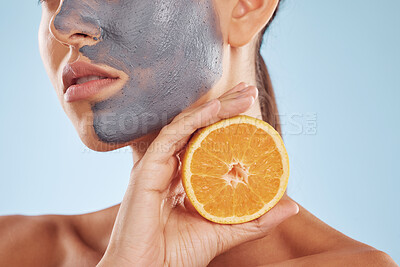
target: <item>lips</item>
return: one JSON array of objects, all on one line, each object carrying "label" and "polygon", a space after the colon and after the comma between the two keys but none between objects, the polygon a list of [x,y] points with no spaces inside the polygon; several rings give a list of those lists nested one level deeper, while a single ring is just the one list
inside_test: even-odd
[{"label": "lips", "polygon": [[120,79],[116,74],[112,74],[97,66],[89,63],[78,61],[65,66],[62,76],[64,88],[64,99],[68,102],[72,102],[80,100],[90,100],[94,98],[101,93],[116,84]]}]

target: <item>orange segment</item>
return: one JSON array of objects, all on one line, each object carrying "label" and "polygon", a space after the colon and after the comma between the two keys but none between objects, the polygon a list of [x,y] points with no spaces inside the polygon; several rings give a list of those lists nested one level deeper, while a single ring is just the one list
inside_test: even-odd
[{"label": "orange segment", "polygon": [[194,187],[198,189],[195,193],[196,198],[202,203],[206,203],[209,202],[215,198],[226,185],[227,184],[225,180],[213,177],[203,176],[193,175],[191,178],[191,182],[193,186]]},{"label": "orange segment", "polygon": [[278,190],[280,185],[280,181],[279,179],[269,178],[264,177],[260,175],[250,175],[248,179],[249,185],[252,191],[256,194],[266,203],[272,200]]},{"label": "orange segment", "polygon": [[230,145],[229,140],[225,139],[225,138],[228,134],[229,136],[228,129],[224,128],[220,128],[210,133],[202,142],[201,147],[208,152],[221,160],[226,163],[228,163],[232,161],[232,151]]},{"label": "orange segment", "polygon": [[234,124],[226,127],[227,131],[227,135],[225,137],[227,141],[228,139],[230,143],[229,143],[232,150],[233,158],[239,162],[242,158],[249,145],[250,140],[254,133],[257,129],[255,126],[248,124]]},{"label": "orange segment", "polygon": [[245,153],[243,160],[246,163],[251,163],[258,160],[266,155],[276,149],[276,147],[275,143],[273,139],[269,134],[264,131],[260,129],[257,129],[257,130],[252,137],[248,148]]},{"label": "orange segment", "polygon": [[228,224],[243,223],[260,217],[272,208],[280,199],[286,190],[289,174],[289,163],[287,153],[282,140],[278,133],[266,122],[247,116],[238,116],[215,123],[200,130],[191,138],[182,161],[182,181],[188,198],[199,213],[208,220],[219,223]]},{"label": "orange segment", "polygon": [[264,205],[263,201],[255,194],[251,191],[249,187],[240,183],[239,183],[235,189],[234,207],[235,215],[238,217],[247,216],[245,215],[253,214],[260,210]]},{"label": "orange segment", "polygon": [[228,172],[229,170],[228,166],[222,161],[211,154],[207,153],[204,149],[200,148],[194,152],[193,159],[191,163],[191,170],[193,174],[200,174],[211,176],[220,176]]},{"label": "orange segment", "polygon": [[269,174],[273,176],[278,177],[282,174],[283,170],[282,163],[282,158],[278,150],[274,150],[263,157],[252,163],[248,165],[249,167],[249,172],[252,174]]},{"label": "orange segment", "polygon": [[209,213],[219,217],[230,217],[234,215],[234,208],[233,204],[234,196],[234,191],[232,187],[230,186],[225,186],[213,200],[204,205],[204,210],[205,210]]}]

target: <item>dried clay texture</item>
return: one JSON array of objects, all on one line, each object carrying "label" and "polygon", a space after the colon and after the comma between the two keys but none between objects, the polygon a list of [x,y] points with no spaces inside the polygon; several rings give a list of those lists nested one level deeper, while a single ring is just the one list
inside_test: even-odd
[{"label": "dried clay texture", "polygon": [[222,75],[222,65],[223,45],[218,16],[212,0],[153,0],[149,1],[137,0],[64,0],[60,10],[54,21],[54,25],[57,30],[68,33],[77,29],[100,40],[94,45],[81,47],[80,52],[94,63],[107,65],[125,72],[130,78],[123,88],[107,100],[92,105],[94,130],[101,141],[111,143],[123,143],[133,140],[153,131],[158,130],[183,110],[209,91]]}]

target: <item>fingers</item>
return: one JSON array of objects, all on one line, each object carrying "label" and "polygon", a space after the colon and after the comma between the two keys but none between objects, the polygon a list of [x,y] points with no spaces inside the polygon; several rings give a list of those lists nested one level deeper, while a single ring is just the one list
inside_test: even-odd
[{"label": "fingers", "polygon": [[255,100],[258,96],[258,89],[254,86],[250,86],[240,91],[236,91],[228,95],[222,97],[221,102],[221,108],[218,114],[218,119],[223,119],[231,117],[239,114],[244,112],[253,104]]},{"label": "fingers", "polygon": [[[299,212],[299,208],[298,206],[294,201],[290,200],[281,200],[277,205],[266,214],[257,219],[258,220],[252,223],[256,224],[257,228],[263,232],[268,230],[278,225],[290,217],[297,214]],[[251,230],[252,226],[253,225],[249,224]]]},{"label": "fingers", "polygon": [[234,93],[238,91],[240,91],[248,87],[249,85],[246,83],[242,82],[240,83],[220,96],[220,99],[230,94]]},{"label": "fingers", "polygon": [[218,100],[212,100],[188,113],[183,116],[177,121],[173,120],[170,124],[164,127],[154,141],[152,142],[142,160],[149,160],[161,163],[167,162],[171,156],[183,146],[195,130],[202,127],[208,123],[213,114],[218,114],[221,104]]},{"label": "fingers", "polygon": [[259,218],[255,220],[246,223],[233,225],[217,225],[218,232],[221,238],[218,240],[221,240],[222,244],[220,244],[220,254],[239,244],[264,237],[275,227],[287,219],[295,215],[299,212],[299,207],[294,201],[290,200],[283,200],[283,199],[278,202],[278,204],[268,212]]},{"label": "fingers", "polygon": [[[228,96],[230,96],[234,95],[234,93],[238,92],[250,86],[243,82],[242,82],[240,83],[231,89],[226,92],[218,98],[220,101],[224,99]],[[176,116],[174,120],[178,120],[186,115],[190,112],[199,107],[190,107],[180,114]]]},{"label": "fingers", "polygon": [[220,120],[234,116],[244,112],[254,103],[258,95],[258,89],[254,86],[245,87],[243,82],[223,95],[218,99],[212,100],[196,108],[185,111],[176,118],[168,125],[163,128],[157,138],[153,141],[144,157],[161,162],[165,162],[185,145],[192,134],[198,129],[214,123]]}]

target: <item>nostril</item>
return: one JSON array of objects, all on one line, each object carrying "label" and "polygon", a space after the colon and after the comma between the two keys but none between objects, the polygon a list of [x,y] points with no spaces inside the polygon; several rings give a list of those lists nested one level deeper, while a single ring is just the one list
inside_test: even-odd
[{"label": "nostril", "polygon": [[83,10],[80,9],[75,6],[80,1],[74,0],[68,1],[60,1],[60,6],[52,18],[50,26],[50,31],[59,42],[70,46],[81,47],[87,45],[93,45],[101,39],[101,30],[98,19],[92,17],[92,14],[88,14]]},{"label": "nostril", "polygon": [[75,33],[70,36],[71,39],[82,39],[82,38],[86,40],[90,39],[91,40],[98,41],[99,39],[98,37],[90,35],[91,34],[79,33]]},{"label": "nostril", "polygon": [[90,36],[88,34],[80,33],[74,33],[74,34],[70,36],[73,38],[83,38],[81,37],[86,38]]}]

